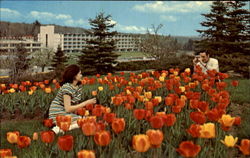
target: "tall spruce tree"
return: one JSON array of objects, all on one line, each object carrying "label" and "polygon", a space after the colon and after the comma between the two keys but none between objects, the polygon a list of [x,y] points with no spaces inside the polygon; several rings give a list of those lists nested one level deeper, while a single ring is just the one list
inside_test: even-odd
[{"label": "tall spruce tree", "polygon": [[67,59],[68,59],[67,56],[66,57],[63,51],[62,51],[60,46],[58,46],[57,51],[53,57],[51,66],[53,67],[50,69],[55,71],[55,76],[56,78],[60,78],[62,73],[63,72],[66,65]]},{"label": "tall spruce tree", "polygon": [[226,20],[227,20],[225,16],[227,12],[227,9],[226,4],[220,1],[216,1],[212,3],[210,13],[206,14],[200,14],[203,15],[206,19],[206,21],[200,23],[203,27],[207,27],[207,29],[205,30],[197,30],[197,32],[201,33],[202,40],[197,42],[196,45],[196,49],[202,49],[206,48],[212,55],[218,55],[226,52],[225,51],[223,48],[223,46],[226,36],[225,38],[226,33],[225,35]]},{"label": "tall spruce tree", "polygon": [[105,16],[103,12],[101,12],[94,18],[96,19],[89,19],[89,22],[91,26],[91,30],[86,33],[89,35],[94,36],[94,38],[86,41],[87,45],[86,46],[82,51],[82,55],[79,57],[79,61],[78,62],[81,67],[83,73],[88,75],[89,74],[93,74],[98,73],[103,74],[114,71],[114,67],[112,65],[117,63],[116,60],[118,56],[115,52],[114,54],[115,46],[115,42],[116,42],[112,37],[118,32],[114,31],[110,31],[110,29],[114,27],[116,25],[111,23],[111,15]]}]

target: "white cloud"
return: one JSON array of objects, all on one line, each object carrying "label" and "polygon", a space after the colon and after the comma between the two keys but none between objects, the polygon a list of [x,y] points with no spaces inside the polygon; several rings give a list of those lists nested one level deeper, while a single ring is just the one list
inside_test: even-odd
[{"label": "white cloud", "polygon": [[210,4],[212,4],[212,1],[199,1],[181,2],[169,2],[158,1],[154,2],[146,3],[142,5],[136,5],[132,8],[135,10],[142,12],[152,12],[157,13],[176,12],[184,13],[191,12],[196,12],[206,10],[210,8]]},{"label": "white cloud", "polygon": [[173,16],[162,15],[159,17],[163,20],[164,20],[168,21],[173,22],[177,21],[177,18]]},{"label": "white cloud", "polygon": [[69,15],[63,14],[55,14],[47,12],[41,12],[35,11],[31,11],[30,14],[33,18],[42,19],[52,20],[54,19],[61,20],[70,19],[73,18]]},{"label": "white cloud", "polygon": [[13,18],[21,16],[21,15],[18,11],[9,9],[7,8],[0,8],[0,17],[3,18]]},{"label": "white cloud", "polygon": [[113,20],[112,21],[111,19],[110,24],[117,24],[117,22]]},{"label": "white cloud", "polygon": [[[131,25],[124,25],[118,24],[115,26],[118,32],[134,33],[141,33],[143,34],[147,32],[147,28],[139,26]],[[152,32],[152,29],[149,29],[149,32]]]},{"label": "white cloud", "polygon": [[69,19],[65,21],[64,20],[64,24],[70,26],[81,26],[86,23],[85,22],[83,19],[76,20],[70,19]]}]

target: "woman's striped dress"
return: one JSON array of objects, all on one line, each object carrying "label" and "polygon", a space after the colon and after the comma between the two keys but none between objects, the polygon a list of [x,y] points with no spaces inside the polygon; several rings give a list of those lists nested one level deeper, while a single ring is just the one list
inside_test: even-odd
[{"label": "woman's striped dress", "polygon": [[71,105],[79,104],[81,102],[82,92],[82,88],[80,87],[76,89],[69,83],[65,83],[59,90],[56,96],[52,102],[49,109],[49,118],[52,119],[53,119],[54,124],[56,121],[56,116],[59,115],[71,115],[72,119],[72,121],[76,121],[79,117],[80,118],[82,117],[73,113],[68,113],[65,111],[63,97],[64,95],[68,95],[71,96]]}]

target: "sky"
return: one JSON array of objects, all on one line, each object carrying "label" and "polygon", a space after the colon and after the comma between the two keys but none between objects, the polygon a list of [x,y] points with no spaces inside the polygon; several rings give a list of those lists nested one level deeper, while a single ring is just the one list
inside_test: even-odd
[{"label": "sky", "polygon": [[65,26],[81,27],[84,28],[89,29],[90,27],[88,19],[94,19],[98,13],[103,12],[107,15],[111,15],[112,19],[112,23],[116,24],[113,30],[126,33],[146,33],[147,29],[152,30],[152,25],[157,26],[163,23],[163,27],[160,29],[159,34],[177,36],[197,36],[200,34],[195,30],[200,29],[205,29],[199,24],[206,19],[200,14],[209,12],[212,1],[53,1],[55,0],[50,1],[46,0],[42,1],[10,1],[0,0],[0,20],[2,21],[17,22],[32,23],[37,20],[42,24],[55,24]]}]

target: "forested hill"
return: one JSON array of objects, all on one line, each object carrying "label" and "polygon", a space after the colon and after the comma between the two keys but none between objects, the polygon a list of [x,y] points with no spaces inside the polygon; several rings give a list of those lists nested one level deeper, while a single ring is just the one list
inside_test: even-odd
[{"label": "forested hill", "polygon": [[[0,21],[0,36],[3,37],[9,36],[14,37],[18,37],[28,35],[37,36],[40,30],[39,27],[44,24],[40,24],[38,21],[34,21],[36,22],[30,24],[28,23],[14,23],[10,22]],[[65,26],[55,25],[55,33],[83,33],[87,30],[86,29],[77,27],[67,27]],[[183,36],[172,36],[177,39],[178,43],[183,43],[181,44],[188,42],[189,39],[196,40],[200,39],[197,37],[191,36],[193,37]]]}]

